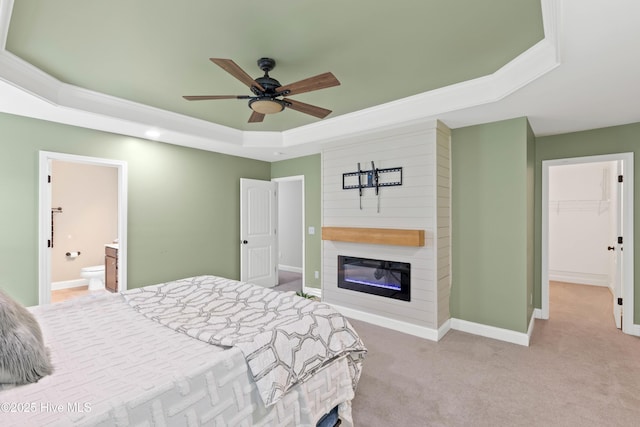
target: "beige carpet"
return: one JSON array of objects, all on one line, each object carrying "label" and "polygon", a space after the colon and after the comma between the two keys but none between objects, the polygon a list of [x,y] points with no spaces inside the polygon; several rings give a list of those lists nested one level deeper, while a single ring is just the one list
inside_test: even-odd
[{"label": "beige carpet", "polygon": [[615,328],[612,314],[611,295],[606,288],[560,283],[550,285],[550,320],[536,320],[530,347],[525,347],[451,330],[440,342],[433,342],[354,320],[352,324],[360,334],[369,351],[353,405],[354,421],[357,427],[397,426],[640,426],[640,338],[626,335]]}]

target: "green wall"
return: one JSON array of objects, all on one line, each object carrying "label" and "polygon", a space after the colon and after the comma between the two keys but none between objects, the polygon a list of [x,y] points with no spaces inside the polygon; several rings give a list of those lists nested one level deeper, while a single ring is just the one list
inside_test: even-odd
[{"label": "green wall", "polygon": [[532,311],[533,271],[533,176],[534,142],[526,117],[452,130],[452,284],[450,306],[452,317],[473,322],[526,333]]},{"label": "green wall", "polygon": [[305,224],[304,229],[307,230],[311,226],[315,227],[316,232],[315,235],[306,234],[305,239],[305,285],[317,288],[321,288],[321,278],[316,279],[314,275],[315,271],[321,272],[321,158],[320,154],[275,162],[271,163],[271,179],[292,176],[304,175],[305,209]]},{"label": "green wall", "polygon": [[[541,204],[542,192],[541,187],[542,161],[566,158],[634,152],[634,234],[633,239],[635,249],[640,247],[640,218],[640,207],[638,203],[640,199],[640,123],[626,125],[560,135],[536,138],[536,190],[535,194],[536,206],[536,229],[540,231],[541,223]],[[541,307],[541,276],[541,237],[540,233],[536,233],[535,247],[536,259],[535,271],[536,275],[535,281],[536,285],[535,303],[536,307]],[[637,277],[640,270],[640,250],[635,250],[634,255],[635,284],[634,289],[634,323],[638,323],[640,316],[640,286]]]},{"label": "green wall", "polygon": [[[452,133],[452,290],[450,306],[452,317],[517,331],[525,332],[534,307],[541,308],[541,191],[542,161],[567,158],[630,152],[640,155],[640,123],[544,137],[535,138],[525,118],[456,129]],[[634,161],[634,223],[640,222],[640,168],[639,161]],[[640,286],[636,279],[634,291],[634,324],[640,317]],[[640,254],[635,254],[634,271],[640,271]],[[633,237],[635,246],[640,245],[640,230]],[[533,291],[533,304],[529,301]]]},{"label": "green wall", "polygon": [[[321,281],[314,278],[314,271],[321,271],[321,160],[319,154],[271,163],[252,160],[0,113],[0,194],[3,198],[0,213],[0,286],[26,305],[38,304],[38,152],[43,150],[127,161],[129,174],[128,203],[128,283],[131,288],[198,274],[213,274],[239,279],[239,182],[241,178],[266,179],[305,175],[305,229],[314,225],[317,234],[305,236],[306,285],[319,288]],[[525,333],[534,307],[541,307],[541,169],[543,160],[627,152],[640,153],[640,123],[561,135],[535,138],[525,117],[452,130],[452,286],[450,306],[452,317]],[[635,223],[640,219],[640,208],[635,201],[640,200],[640,162],[636,156],[634,195]],[[635,285],[635,319],[640,319],[640,285]],[[634,269],[640,272],[640,251],[636,251]],[[640,245],[639,229],[634,236],[634,245]]]},{"label": "green wall", "polygon": [[43,150],[127,161],[128,168],[128,284],[130,288],[201,274],[212,274],[239,279],[239,178],[270,179],[271,168],[269,163],[70,126],[0,113],[0,192],[2,203],[0,214],[0,287],[26,305],[38,304],[38,173],[39,151]]},{"label": "green wall", "polygon": [[527,271],[526,275],[527,279],[527,287],[526,291],[527,299],[527,306],[526,321],[529,322],[532,317],[534,311],[535,281],[535,237],[536,233],[535,222],[535,162],[536,138],[527,120],[527,167],[526,171],[527,177],[527,206],[526,210],[527,214]]}]

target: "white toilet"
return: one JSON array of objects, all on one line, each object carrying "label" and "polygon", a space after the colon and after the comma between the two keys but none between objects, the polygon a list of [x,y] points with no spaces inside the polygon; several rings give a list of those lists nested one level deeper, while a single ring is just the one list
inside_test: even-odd
[{"label": "white toilet", "polygon": [[104,281],[105,271],[105,265],[98,265],[96,266],[92,266],[81,268],[80,276],[83,278],[88,280],[88,290],[92,291],[97,290],[105,289]]}]

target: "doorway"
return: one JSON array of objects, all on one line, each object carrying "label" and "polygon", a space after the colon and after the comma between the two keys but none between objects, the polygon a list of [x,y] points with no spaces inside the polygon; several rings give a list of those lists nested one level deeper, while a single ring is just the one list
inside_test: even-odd
[{"label": "doorway", "polygon": [[306,292],[305,287],[305,209],[304,175],[298,175],[273,179],[278,185],[278,230],[278,255],[279,285],[293,286],[291,290]]},{"label": "doorway", "polygon": [[[633,321],[633,169],[633,152],[609,155],[542,161],[542,231],[541,318],[549,319],[549,282],[553,280],[587,284],[588,283],[610,286],[614,303],[613,317],[619,319],[624,311],[620,325],[624,333],[635,335]],[[604,218],[588,221],[590,230],[578,230],[574,237],[580,235],[586,240],[577,245],[579,254],[570,253],[568,242],[573,228],[583,221],[590,211],[595,215],[610,213],[611,223]],[[575,183],[571,194],[562,194],[563,189],[551,188],[554,179],[570,183],[571,179],[580,183]],[[589,185],[584,172],[592,173],[599,165],[602,169],[601,182],[597,185]],[[567,254],[562,261],[551,258],[560,252]],[[563,212],[563,220],[551,217]],[[622,184],[616,181],[619,175],[624,176]],[[618,297],[624,302],[623,306],[618,305]],[[623,241],[617,242],[617,236],[623,237]],[[597,248],[587,248],[597,242]],[[612,256],[606,257],[608,251]]]},{"label": "doorway", "polygon": [[[65,212],[64,206],[52,206],[53,194],[53,186],[51,181],[54,171],[66,170],[71,173],[81,171],[85,173],[93,171],[98,175],[104,174],[117,177],[116,192],[111,198],[118,206],[109,209],[115,220],[98,220],[102,223],[113,223],[107,228],[103,244],[117,242],[119,255],[117,273],[118,291],[127,290],[126,276],[126,251],[127,175],[126,162],[113,160],[49,152],[40,152],[39,187],[39,303],[44,304],[51,302],[52,283],[73,286],[73,280],[60,280],[71,274],[64,269],[72,268],[79,272],[79,268],[73,268],[79,259],[90,259],[95,265],[104,264],[104,249],[99,245],[87,242],[86,234],[96,234],[86,230],[91,224],[85,225],[84,231],[78,231],[78,236],[72,235],[64,222],[67,218],[62,218]],[[75,201],[68,201],[67,216],[71,219],[72,204],[79,202],[77,197]],[[99,197],[94,204],[87,197],[85,201],[91,208],[97,209]],[[94,218],[102,214],[94,211],[90,216]],[[60,257],[65,258],[61,268],[59,261]],[[83,250],[77,250],[81,246]],[[77,204],[74,210],[78,209]]]},{"label": "doorway", "polygon": [[268,287],[279,286],[280,269],[299,277],[293,279],[287,274],[288,285],[280,289],[297,286],[297,290],[305,292],[304,280],[305,258],[304,207],[305,202],[304,185],[304,176],[292,176],[288,177],[276,178],[269,181],[240,178],[240,280]]}]

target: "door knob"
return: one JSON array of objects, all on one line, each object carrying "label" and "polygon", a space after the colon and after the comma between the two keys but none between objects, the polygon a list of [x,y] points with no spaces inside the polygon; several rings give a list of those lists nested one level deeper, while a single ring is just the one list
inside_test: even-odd
[{"label": "door knob", "polygon": [[609,246],[608,245],[607,250],[611,251],[615,250],[615,247],[613,246]]},{"label": "door knob", "polygon": [[244,244],[248,244],[248,241],[247,240],[243,240],[242,243]]}]

